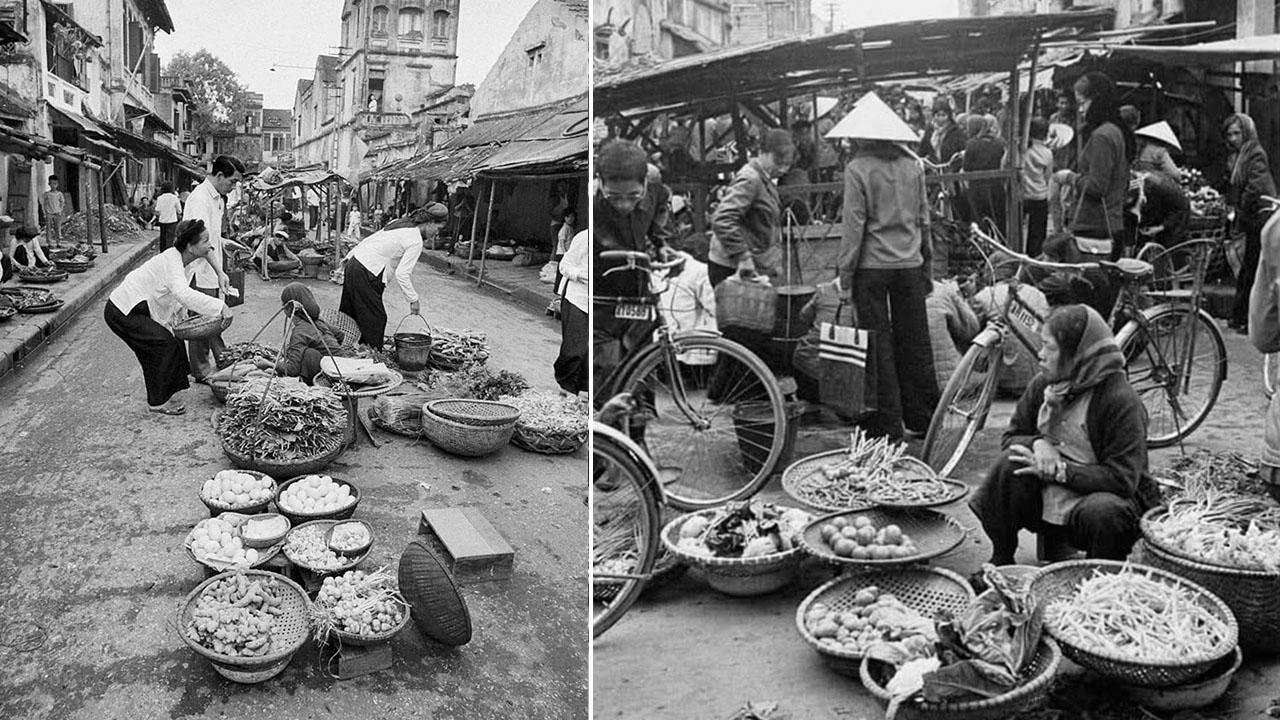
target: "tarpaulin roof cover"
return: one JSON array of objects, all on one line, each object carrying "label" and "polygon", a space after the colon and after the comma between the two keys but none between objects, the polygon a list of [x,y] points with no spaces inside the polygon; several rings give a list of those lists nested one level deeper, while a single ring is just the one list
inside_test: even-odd
[{"label": "tarpaulin roof cover", "polygon": [[1108,47],[1114,55],[1122,57],[1136,57],[1160,63],[1184,65],[1211,65],[1258,60],[1280,60],[1280,34],[1272,34],[1182,46],[1133,45],[1116,45]]},{"label": "tarpaulin roof cover", "polygon": [[915,78],[982,72],[1009,71],[1027,51],[1036,37],[1053,31],[1104,29],[1114,15],[1112,10],[1087,11],[923,20],[872,26],[812,37],[786,39],[680,58],[652,67],[630,69],[595,79],[593,91],[597,114],[645,116],[677,109],[698,108],[712,115],[731,110],[736,102],[766,102],[855,83],[897,82]]},{"label": "tarpaulin roof cover", "polygon": [[296,172],[283,172],[275,176],[276,182],[267,182],[260,176],[252,180],[252,188],[256,190],[269,190],[295,186],[308,186],[322,184],[337,179],[342,179],[343,176],[321,169]]}]

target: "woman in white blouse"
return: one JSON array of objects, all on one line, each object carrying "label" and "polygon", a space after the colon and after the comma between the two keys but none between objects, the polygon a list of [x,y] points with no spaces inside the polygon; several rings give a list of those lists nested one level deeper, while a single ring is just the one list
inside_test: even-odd
[{"label": "woman in white blouse", "polygon": [[436,236],[448,213],[447,208],[439,203],[431,203],[417,214],[411,223],[398,221],[365,238],[347,255],[339,310],[354,319],[361,332],[360,342],[379,350],[383,349],[387,315],[382,295],[392,274],[410,304],[410,314],[420,314],[419,296],[412,283],[412,274],[423,248],[423,242]]},{"label": "woman in white blouse", "polygon": [[576,395],[589,389],[589,347],[590,329],[587,311],[589,300],[589,276],[590,240],[588,231],[581,231],[574,236],[559,264],[561,280],[558,290],[564,300],[561,305],[562,341],[559,354],[554,364],[554,371],[557,382],[564,392]]},{"label": "woman in white blouse", "polygon": [[205,258],[210,250],[210,234],[201,219],[184,220],[178,225],[174,244],[128,274],[110,296],[104,311],[105,322],[134,352],[142,366],[149,411],[169,415],[182,415],[186,408],[174,395],[188,388],[189,363],[184,344],[173,335],[170,328],[183,308],[204,315],[230,317],[230,311],[223,301],[191,289],[184,268],[196,260]]}]

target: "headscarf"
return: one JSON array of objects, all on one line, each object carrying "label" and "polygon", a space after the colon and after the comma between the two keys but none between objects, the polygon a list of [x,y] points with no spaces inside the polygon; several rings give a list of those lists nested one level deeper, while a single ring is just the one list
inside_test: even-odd
[{"label": "headscarf", "polygon": [[1060,307],[1052,313],[1047,323],[1059,345],[1060,351],[1059,363],[1060,367],[1059,379],[1054,380],[1044,391],[1044,403],[1049,409],[1049,427],[1057,425],[1064,407],[1114,374],[1123,372],[1125,363],[1123,355],[1110,328],[1100,314],[1090,306],[1079,304]]},{"label": "headscarf", "polygon": [[1256,125],[1249,115],[1242,113],[1235,113],[1228,117],[1223,124],[1224,131],[1234,124],[1240,124],[1243,141],[1240,148],[1236,150],[1232,161],[1231,184],[1238,187],[1243,185],[1246,181],[1241,160],[1249,154],[1245,152],[1252,145],[1260,145]]},{"label": "headscarf", "polygon": [[[290,313],[296,322],[310,322],[322,333],[331,335],[337,338],[341,337],[326,323],[320,319],[320,308],[311,290],[305,284],[294,282],[286,286],[281,292],[281,301],[283,305],[290,308]],[[293,303],[298,303],[304,312],[299,312]]]}]

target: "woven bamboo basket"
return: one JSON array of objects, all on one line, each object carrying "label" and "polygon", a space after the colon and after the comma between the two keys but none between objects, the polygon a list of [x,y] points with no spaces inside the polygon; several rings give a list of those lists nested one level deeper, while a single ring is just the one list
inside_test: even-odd
[{"label": "woven bamboo basket", "polygon": [[369,646],[389,641],[397,635],[407,627],[411,616],[411,610],[406,601],[399,600],[402,614],[400,622],[390,630],[380,634],[364,635],[348,632],[334,627],[329,632],[330,636],[339,641],[342,645],[359,646]]},{"label": "woven bamboo basket", "polygon": [[224,439],[222,449],[236,468],[261,472],[274,477],[293,477],[316,473],[326,468],[344,452],[347,446],[341,442],[333,449],[317,457],[285,461],[276,461],[258,457],[249,457],[230,448]]},{"label": "woven bamboo basket", "polygon": [[[1001,695],[986,699],[941,703],[929,703],[919,700],[902,704],[895,717],[901,720],[1003,720],[1019,713],[1038,709],[1047,703],[1054,679],[1062,659],[1062,651],[1051,638],[1042,637],[1031,665],[1025,672],[1026,682]],[[892,677],[893,669],[889,664],[864,658],[860,668],[860,677],[865,688],[880,701],[888,703],[891,697],[885,686]]]},{"label": "woven bamboo basket", "polygon": [[[234,566],[228,563],[208,558],[202,559],[197,557],[191,546],[195,528],[193,527],[184,540],[183,547],[190,559],[194,562],[205,567],[214,572],[223,572],[231,570]],[[257,559],[249,564],[249,568],[256,568],[265,564],[281,552],[282,544],[278,541],[270,545],[254,547],[258,555]],[[249,516],[236,512],[229,511],[221,515],[222,519],[234,526],[238,531]]]},{"label": "woven bamboo basket", "polygon": [[477,426],[460,423],[435,415],[431,410],[431,402],[423,405],[422,420],[423,435],[440,449],[451,454],[467,457],[481,457],[494,453],[510,442],[514,430],[515,420],[503,425]]},{"label": "woven bamboo basket", "polygon": [[694,554],[679,548],[678,544],[681,526],[694,516],[713,517],[718,509],[709,509],[681,516],[669,522],[663,530],[661,536],[667,551],[683,563],[701,569],[709,585],[714,589],[727,595],[742,597],[758,596],[774,592],[793,583],[797,576],[799,565],[804,556],[798,544],[790,549],[768,555],[748,558],[711,557]]},{"label": "woven bamboo basket", "polygon": [[512,438],[512,443],[521,448],[532,452],[544,454],[569,454],[577,451],[586,441],[588,437],[587,429],[568,432],[545,429],[534,427],[518,421],[515,426]]},{"label": "woven bamboo basket", "polygon": [[1070,599],[1082,581],[1093,576],[1095,572],[1116,573],[1126,570],[1142,574],[1151,579],[1189,591],[1196,603],[1214,615],[1228,626],[1227,636],[1212,649],[1201,653],[1181,656],[1162,663],[1140,662],[1122,654],[1101,649],[1083,647],[1065,638],[1055,625],[1052,613],[1046,612],[1044,627],[1046,632],[1058,641],[1065,655],[1074,662],[1103,676],[1127,684],[1154,688],[1176,686],[1202,679],[1213,666],[1234,650],[1238,641],[1238,625],[1229,607],[1221,600],[1201,586],[1172,573],[1150,567],[1106,560],[1074,560],[1047,566],[1031,581],[1031,597],[1047,608],[1052,599]]},{"label": "woven bamboo basket", "polygon": [[248,515],[265,512],[276,494],[278,487],[278,483],[266,473],[255,471],[245,471],[240,471],[256,476],[260,479],[264,478],[271,481],[271,497],[259,502],[244,506],[230,506],[208,497],[201,492],[199,496],[202,501],[210,511],[210,516],[216,516],[225,512],[235,512]]},{"label": "woven bamboo basket", "polygon": [[244,546],[251,548],[259,549],[273,547],[280,544],[287,537],[288,533],[292,528],[292,525],[284,515],[277,513],[263,513],[253,518],[282,517],[285,521],[285,530],[275,536],[256,539],[252,539],[245,537],[243,533],[244,529],[242,525],[241,529],[241,539]]},{"label": "woven bamboo basket", "polygon": [[302,587],[279,574],[265,571],[249,570],[244,572],[249,578],[271,583],[275,592],[284,600],[284,612],[275,619],[271,634],[271,651],[266,655],[248,658],[219,654],[188,636],[188,627],[192,619],[191,613],[197,600],[208,586],[236,573],[222,573],[206,580],[187,595],[178,612],[178,633],[187,645],[210,661],[218,673],[233,681],[241,683],[255,683],[264,681],[280,673],[289,663],[296,652],[305,643],[310,631],[311,602]]},{"label": "woven bamboo basket", "polygon": [[331,327],[341,332],[343,336],[339,346],[339,350],[349,352],[354,351],[361,336],[359,328],[354,319],[342,312],[326,308],[321,310],[320,319]]},{"label": "woven bamboo basket", "polygon": [[357,556],[338,556],[342,562],[339,566],[331,568],[319,568],[308,565],[305,560],[292,553],[289,548],[289,536],[306,528],[314,527],[319,529],[322,541],[328,530],[341,521],[335,520],[315,520],[293,526],[282,547],[283,553],[287,559],[299,568],[318,576],[322,577],[341,574],[358,566],[368,557],[369,551]]},{"label": "woven bamboo basket", "polygon": [[959,575],[943,568],[919,566],[867,571],[836,578],[815,589],[797,608],[795,622],[801,637],[817,651],[826,665],[836,672],[851,677],[859,677],[863,654],[842,648],[824,644],[810,632],[805,623],[805,616],[810,607],[819,602],[834,610],[843,612],[856,607],[855,597],[859,590],[874,586],[897,597],[902,603],[926,617],[932,617],[940,610],[946,610],[958,615],[968,607],[975,595],[969,584]]},{"label": "woven bamboo basket", "polygon": [[1148,530],[1150,522],[1164,510],[1158,509],[1146,513],[1142,520],[1144,539],[1141,546],[1143,563],[1177,575],[1204,588],[1219,598],[1230,608],[1238,623],[1240,644],[1246,653],[1273,654],[1280,652],[1280,573],[1230,568],[1197,561],[1184,557],[1164,547],[1154,540]]},{"label": "woven bamboo basket", "polygon": [[430,401],[426,404],[432,413],[442,418],[467,425],[478,426],[500,426],[516,423],[520,416],[520,410],[512,405],[498,402],[472,399],[455,398]]},{"label": "woven bamboo basket", "polygon": [[240,384],[244,380],[227,380],[225,381],[209,381],[208,385],[215,400],[221,404],[225,404],[228,398],[236,389],[236,385]]},{"label": "woven bamboo basket", "polygon": [[87,271],[94,263],[90,261],[86,261],[80,262],[68,260],[53,260],[56,267],[69,273],[82,273]]},{"label": "woven bamboo basket", "polygon": [[301,512],[284,508],[280,503],[280,498],[289,487],[308,476],[317,473],[312,471],[291,478],[279,484],[275,496],[275,501],[278,511],[288,519],[295,526],[318,520],[345,520],[352,516],[361,499],[359,488],[349,481],[337,478],[331,478],[335,483],[349,487],[353,500],[349,505],[335,511],[312,513]]},{"label": "woven bamboo basket", "polygon": [[185,320],[174,325],[172,331],[175,337],[181,340],[199,340],[217,335],[229,328],[232,322],[232,316],[222,317],[197,316]]},{"label": "woven bamboo basket", "polygon": [[373,423],[381,428],[406,437],[417,438],[422,434],[421,414],[424,404],[432,398],[428,393],[411,392],[403,394],[386,394],[377,396],[372,402],[369,411],[369,416]]}]

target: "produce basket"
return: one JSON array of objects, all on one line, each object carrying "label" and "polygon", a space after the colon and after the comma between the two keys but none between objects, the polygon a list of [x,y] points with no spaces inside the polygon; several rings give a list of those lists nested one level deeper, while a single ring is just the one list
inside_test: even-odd
[{"label": "produce basket", "polygon": [[69,273],[81,273],[86,272],[89,268],[93,266],[93,262],[89,261],[82,261],[62,260],[53,260],[56,267]]},{"label": "produce basket", "polygon": [[[1037,709],[1047,703],[1056,673],[1062,659],[1062,651],[1051,638],[1042,637],[1030,666],[1024,673],[1026,682],[1003,694],[994,697],[956,702],[930,703],[918,699],[904,703],[899,707],[896,717],[900,720],[1003,720],[1019,713]],[[860,677],[865,688],[880,701],[888,703],[892,697],[884,687],[892,677],[894,666],[865,657],[860,667]]]},{"label": "produce basket", "polygon": [[306,513],[287,510],[280,505],[280,496],[292,485],[310,475],[317,474],[318,471],[311,471],[291,478],[284,482],[279,484],[275,496],[275,501],[278,511],[288,519],[295,526],[317,520],[344,520],[350,518],[353,514],[360,501],[360,493],[358,488],[351,482],[337,478],[331,478],[333,482],[350,488],[353,502],[341,509],[334,511],[314,513]]},{"label": "produce basket", "polygon": [[244,536],[244,527],[241,528],[241,539],[244,546],[257,549],[261,549],[266,547],[279,546],[287,536],[289,531],[292,529],[292,525],[285,516],[278,513],[263,513],[254,517],[254,519],[279,517],[285,519],[285,530],[277,535],[271,537],[259,539],[249,539]]},{"label": "produce basket", "polygon": [[[935,511],[924,509],[902,509],[876,508],[862,511],[845,511],[822,516],[806,527],[801,538],[801,545],[806,552],[824,561],[843,565],[888,566],[921,562],[948,553],[960,545],[966,537],[966,532],[954,519]],[[911,538],[919,552],[907,556],[880,558],[858,558],[842,556],[836,553],[822,535],[822,527],[837,518],[851,518],[865,517],[878,529],[894,524],[907,536]]]},{"label": "produce basket", "polygon": [[25,305],[20,308],[20,312],[30,314],[41,314],[54,312],[59,309],[64,305],[64,301],[60,299],[55,299],[46,303],[40,304],[33,304]]},{"label": "produce basket", "polygon": [[219,334],[229,328],[232,322],[232,316],[223,317],[197,316],[181,321],[173,326],[172,331],[175,337],[181,340],[196,340],[208,338]]},{"label": "produce basket", "polygon": [[[336,641],[339,646],[367,646],[386,642],[401,632],[408,624],[411,614],[410,606],[395,584],[395,577],[387,567],[371,573],[355,572],[325,579],[313,607],[313,622],[317,639],[327,644]],[[343,628],[336,612],[343,600],[343,585],[361,587],[366,591],[366,597],[348,598],[347,602],[353,602],[372,615],[374,610],[371,595],[377,596],[382,601],[377,603],[384,613],[387,603],[400,613],[400,619],[389,628],[379,631],[373,629],[370,622],[366,632],[359,632]]]},{"label": "produce basket", "polygon": [[782,481],[783,489],[790,497],[807,506],[830,512],[868,508],[880,506],[905,508],[918,507],[934,507],[954,503],[964,498],[968,493],[968,487],[962,483],[947,479],[938,478],[935,472],[925,464],[911,456],[904,456],[894,464],[895,469],[910,467],[920,472],[925,472],[930,479],[943,483],[948,489],[946,496],[924,501],[909,502],[905,500],[888,501],[870,494],[863,496],[863,500],[851,506],[839,506],[812,496],[803,485],[811,475],[821,474],[826,467],[839,463],[848,458],[848,450],[841,449],[821,453],[804,458],[792,464],[784,471]]},{"label": "produce basket", "polygon": [[317,567],[300,558],[298,554],[291,548],[290,540],[298,533],[305,528],[315,528],[319,530],[321,546],[325,542],[324,537],[331,527],[340,521],[334,520],[316,520],[294,525],[283,543],[283,552],[286,558],[295,565],[309,572],[322,576],[337,574],[353,569],[368,557],[369,549],[360,555],[348,557],[337,556],[342,563],[334,567],[326,568]]},{"label": "produce basket", "polygon": [[874,586],[893,594],[908,607],[929,618],[933,617],[938,610],[945,610],[958,614],[966,609],[975,596],[969,584],[958,574],[941,568],[918,566],[907,566],[902,568],[872,570],[844,576],[832,580],[815,589],[797,608],[795,623],[800,634],[819,654],[826,665],[836,672],[851,677],[859,677],[862,654],[839,648],[824,646],[806,627],[805,616],[810,607],[819,602],[834,610],[842,612],[856,607],[854,599],[860,590]]},{"label": "produce basket", "polygon": [[[184,549],[192,561],[216,572],[224,572],[229,571],[233,568],[229,564],[198,558],[191,548],[195,528],[188,532],[183,543]],[[280,553],[282,549],[282,543],[278,542],[270,546],[255,548],[258,552],[258,558],[248,566],[251,568],[256,568],[266,563]],[[239,529],[239,526],[250,516],[228,511],[218,517]]]},{"label": "produce basket", "polygon": [[[352,557],[361,555],[367,553],[373,543],[373,534],[372,527],[365,521],[344,519],[343,522],[336,523],[325,533],[326,543],[332,551],[341,556]],[[333,540],[334,531],[339,527],[348,524],[357,524],[363,527],[368,537],[368,541],[361,545],[356,547],[347,548],[335,546]]]},{"label": "produce basket", "polygon": [[69,274],[65,270],[57,269],[45,269],[37,271],[32,271],[21,268],[15,270],[18,277],[24,282],[43,284],[49,284],[59,282],[68,278]]},{"label": "produce basket", "polygon": [[447,372],[456,372],[472,365],[484,364],[488,358],[486,339],[482,333],[460,332],[435,327],[432,339],[432,345],[429,361],[430,367]]},{"label": "produce basket", "polygon": [[709,585],[714,589],[727,595],[742,597],[763,595],[779,590],[795,581],[802,556],[799,546],[769,555],[745,558],[706,556],[688,552],[678,546],[681,526],[695,515],[710,518],[719,511],[714,508],[680,516],[668,523],[662,532],[661,536],[667,551],[681,562],[701,569]]},{"label": "produce basket", "polygon": [[6,307],[0,307],[0,322],[7,321],[16,315],[19,311],[14,307],[8,306]]},{"label": "produce basket", "polygon": [[224,439],[222,449],[236,468],[261,472],[274,477],[295,477],[303,475],[318,473],[327,467],[345,451],[347,445],[340,443],[333,449],[316,457],[278,461],[244,455],[230,448]]},{"label": "produce basket", "polygon": [[1204,588],[1222,600],[1231,610],[1239,626],[1240,645],[1249,653],[1273,654],[1280,651],[1280,573],[1232,568],[1195,561],[1168,550],[1153,540],[1147,529],[1149,522],[1163,509],[1155,509],[1145,514],[1142,521],[1144,538],[1142,545],[1142,557],[1145,564],[1180,576]]},{"label": "produce basket", "polygon": [[1122,686],[1123,693],[1134,701],[1146,708],[1167,711],[1192,710],[1212,704],[1225,694],[1234,675],[1242,665],[1244,651],[1238,646],[1233,653],[1218,663],[1211,669],[1207,678],[1193,683],[1171,688],[1149,688],[1138,686]]},{"label": "produce basket", "polygon": [[1169,687],[1195,681],[1204,677],[1214,665],[1233,651],[1238,642],[1238,625],[1228,606],[1204,588],[1177,575],[1154,568],[1106,560],[1074,560],[1044,567],[1031,583],[1032,600],[1047,607],[1052,600],[1072,598],[1081,582],[1093,576],[1095,572],[1116,573],[1126,570],[1144,575],[1148,578],[1187,590],[1194,598],[1195,603],[1209,612],[1228,627],[1226,635],[1213,649],[1201,653],[1177,656],[1160,663],[1138,662],[1122,654],[1105,649],[1082,647],[1065,638],[1052,613],[1046,611],[1044,628],[1059,643],[1065,655],[1074,662],[1107,678],[1127,684],[1148,687]]},{"label": "produce basket", "polygon": [[423,435],[439,448],[451,454],[467,457],[478,457],[485,456],[497,451],[510,442],[514,430],[515,420],[503,425],[479,426],[463,424],[437,416],[431,410],[431,402],[424,404],[421,418]]},{"label": "produce basket", "polygon": [[520,410],[508,404],[490,401],[467,399],[441,399],[427,402],[426,407],[436,416],[455,422],[473,426],[501,426],[516,423],[520,416]]},{"label": "produce basket", "polygon": [[575,452],[586,442],[588,435],[588,430],[566,432],[532,427],[521,422],[516,422],[512,438],[512,443],[524,450],[544,454],[569,454]]},{"label": "produce basket", "polygon": [[226,400],[234,390],[236,385],[240,384],[244,380],[236,380],[216,381],[210,380],[208,384],[215,400],[220,403],[225,404]]},{"label": "produce basket", "polygon": [[267,473],[256,471],[240,471],[250,475],[256,475],[260,479],[264,478],[271,481],[272,496],[264,500],[244,506],[231,506],[212,498],[206,497],[202,490],[199,494],[200,499],[210,511],[211,517],[230,511],[248,515],[265,512],[270,504],[277,491],[278,484]]},{"label": "produce basket", "polygon": [[271,650],[265,656],[241,657],[220,654],[189,637],[189,627],[192,621],[192,612],[197,600],[209,585],[236,574],[232,572],[222,573],[206,580],[187,595],[178,612],[178,631],[185,643],[212,663],[218,673],[235,682],[246,683],[262,682],[278,674],[288,665],[294,654],[305,642],[310,631],[311,603],[304,590],[296,583],[276,573],[254,570],[242,571],[249,579],[269,583],[284,603],[284,612],[276,617],[271,635]]}]

